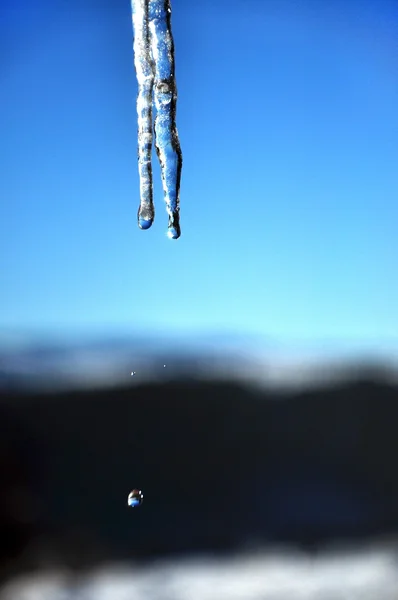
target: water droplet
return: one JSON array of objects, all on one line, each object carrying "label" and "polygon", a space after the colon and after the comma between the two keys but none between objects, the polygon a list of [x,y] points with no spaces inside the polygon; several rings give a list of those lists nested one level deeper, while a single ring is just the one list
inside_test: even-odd
[{"label": "water droplet", "polygon": [[143,502],[143,496],[142,491],[137,489],[133,489],[129,494],[127,504],[131,507],[135,507],[140,506]]},{"label": "water droplet", "polygon": [[149,218],[150,219],[145,219],[141,217],[139,217],[138,222],[139,228],[143,230],[147,230],[148,229],[152,226],[153,223],[153,219]]},{"label": "water droplet", "polygon": [[178,239],[180,236],[180,228],[174,227],[173,226],[168,229],[167,236],[171,239]]}]

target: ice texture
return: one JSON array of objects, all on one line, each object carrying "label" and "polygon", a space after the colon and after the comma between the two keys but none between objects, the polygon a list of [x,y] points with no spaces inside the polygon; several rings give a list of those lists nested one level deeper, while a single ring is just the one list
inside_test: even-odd
[{"label": "ice texture", "polygon": [[138,157],[140,188],[140,203],[138,213],[138,224],[141,229],[148,229],[154,221],[155,211],[153,200],[153,184],[151,159],[153,135],[152,123],[153,101],[156,109],[156,117],[154,122],[155,146],[160,165],[164,195],[168,217],[168,236],[173,239],[180,238],[179,200],[182,163],[182,154],[176,124],[177,89],[175,79],[174,44],[171,28],[171,11],[170,0],[131,0],[134,35],[134,59],[138,85],[137,105],[138,123]]}]

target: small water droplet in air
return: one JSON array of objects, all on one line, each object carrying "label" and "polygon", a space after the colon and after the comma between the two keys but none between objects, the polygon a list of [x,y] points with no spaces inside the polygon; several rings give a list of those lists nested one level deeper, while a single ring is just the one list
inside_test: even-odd
[{"label": "small water droplet in air", "polygon": [[147,230],[148,229],[152,226],[153,223],[153,219],[149,218],[150,219],[145,219],[141,217],[139,217],[138,222],[139,228],[143,230]]},{"label": "small water droplet in air", "polygon": [[131,507],[135,507],[140,506],[143,502],[143,496],[142,491],[137,489],[133,489],[129,494],[127,504]]}]

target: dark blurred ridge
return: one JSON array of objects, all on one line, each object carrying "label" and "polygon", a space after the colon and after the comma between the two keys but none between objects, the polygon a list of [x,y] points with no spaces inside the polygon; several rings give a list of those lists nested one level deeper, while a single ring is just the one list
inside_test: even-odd
[{"label": "dark blurred ridge", "polygon": [[[0,476],[3,487],[0,506],[1,572],[3,576],[22,570],[60,563],[81,569],[108,560],[127,559],[146,560],[160,556],[205,551],[220,553],[243,549],[245,545],[290,542],[312,550],[333,539],[352,540],[398,532],[398,435],[398,387],[373,374],[347,382],[322,385],[308,391],[276,393],[218,381],[178,380],[142,386],[57,393],[26,393],[3,390],[0,396]],[[127,493],[134,487],[140,487],[146,496],[142,507],[132,510],[126,507]]]}]

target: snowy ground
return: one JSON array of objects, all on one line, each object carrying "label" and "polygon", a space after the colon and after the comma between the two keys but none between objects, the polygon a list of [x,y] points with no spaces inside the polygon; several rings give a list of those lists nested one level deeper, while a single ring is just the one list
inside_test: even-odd
[{"label": "snowy ground", "polygon": [[158,563],[150,567],[141,568],[124,565],[111,565],[77,579],[66,572],[58,571],[40,575],[25,576],[8,583],[0,592],[0,600],[217,600],[398,600],[398,545],[394,547],[371,547],[354,552],[330,552],[313,559],[297,554],[258,553],[221,561],[214,559],[202,559]]}]

